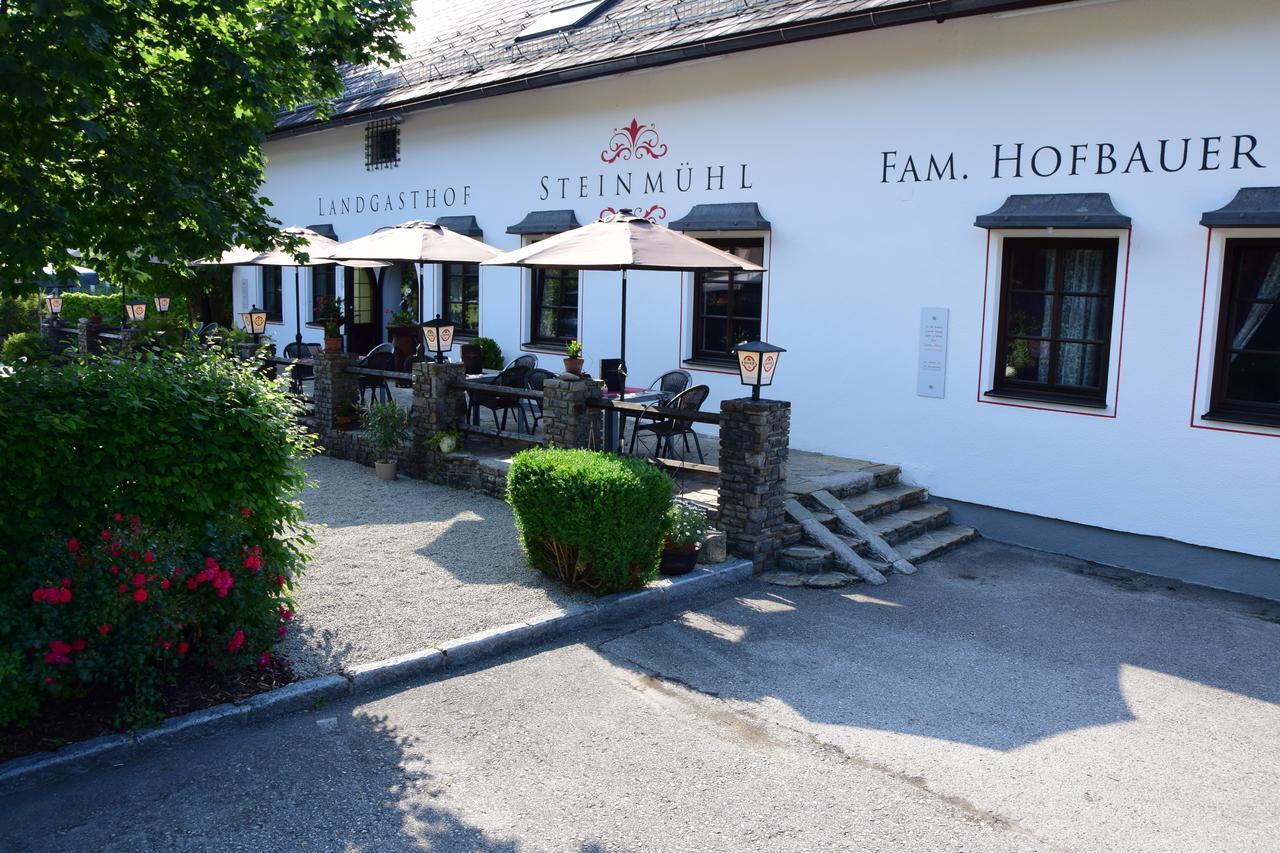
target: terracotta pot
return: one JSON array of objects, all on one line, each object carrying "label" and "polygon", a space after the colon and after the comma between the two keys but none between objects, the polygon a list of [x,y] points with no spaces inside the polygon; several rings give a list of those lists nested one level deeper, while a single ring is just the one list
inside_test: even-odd
[{"label": "terracotta pot", "polygon": [[570,373],[577,374],[581,374],[584,364],[584,358],[569,358],[565,357],[563,361],[565,370]]},{"label": "terracotta pot", "polygon": [[666,545],[663,550],[659,569],[661,574],[670,576],[683,575],[693,570],[696,566],[697,554],[697,547],[696,542],[684,545]]},{"label": "terracotta pot", "polygon": [[101,315],[97,314],[93,314],[89,316],[88,321],[90,324],[99,325],[103,323]]},{"label": "terracotta pot", "polygon": [[379,461],[374,462],[377,478],[384,481],[390,481],[396,479],[396,461],[387,462]]},{"label": "terracotta pot", "polygon": [[353,415],[345,416],[335,415],[335,425],[338,430],[343,431],[352,431],[356,429],[357,417]]},{"label": "terracotta pot", "polygon": [[324,339],[324,352],[341,352],[343,347],[343,340],[341,336],[336,336],[332,337],[326,336]]}]

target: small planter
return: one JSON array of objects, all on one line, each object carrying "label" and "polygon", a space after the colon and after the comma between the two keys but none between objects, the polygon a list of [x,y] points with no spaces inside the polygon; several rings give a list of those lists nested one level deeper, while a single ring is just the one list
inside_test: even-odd
[{"label": "small planter", "polygon": [[324,351],[332,353],[342,352],[343,346],[343,340],[341,336],[336,336],[332,337],[326,336],[324,339]]},{"label": "small planter", "polygon": [[584,359],[580,357],[578,358],[569,358],[565,357],[563,361],[565,370],[570,373],[575,374],[581,374],[584,366]]},{"label": "small planter", "polygon": [[685,574],[693,570],[696,565],[698,548],[696,543],[680,545],[666,545],[663,550],[659,569],[662,574],[668,576],[676,576]]},{"label": "small planter", "polygon": [[94,325],[101,325],[103,321],[101,315],[97,314],[93,314],[88,317],[89,324]]},{"label": "small planter", "polygon": [[377,478],[383,481],[390,481],[396,479],[396,461],[375,461],[374,465]]}]

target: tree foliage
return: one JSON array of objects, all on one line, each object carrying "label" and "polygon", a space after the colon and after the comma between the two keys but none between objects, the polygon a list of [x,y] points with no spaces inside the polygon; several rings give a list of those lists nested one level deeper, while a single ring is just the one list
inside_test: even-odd
[{"label": "tree foliage", "polygon": [[81,262],[114,280],[147,280],[157,271],[151,260],[177,264],[218,252],[235,242],[266,249],[278,226],[259,191],[264,165],[261,146],[279,111],[314,102],[323,105],[341,92],[341,65],[383,63],[401,56],[395,34],[409,26],[410,0],[0,0],[0,177],[0,292],[24,289],[45,263],[66,270],[69,248],[84,253]]}]

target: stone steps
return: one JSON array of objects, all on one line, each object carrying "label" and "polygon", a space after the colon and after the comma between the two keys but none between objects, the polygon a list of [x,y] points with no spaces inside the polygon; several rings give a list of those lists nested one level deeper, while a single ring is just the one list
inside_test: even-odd
[{"label": "stone steps", "polygon": [[[924,562],[976,538],[978,534],[973,528],[952,524],[948,507],[930,501],[927,488],[900,482],[899,466],[867,464],[858,471],[840,476],[812,478],[794,495],[816,520],[837,534],[842,540],[887,577],[893,571],[873,550],[869,542],[847,534],[834,514],[823,507],[813,494],[822,488],[830,493],[912,565]],[[828,548],[808,539],[799,524],[788,524],[783,533],[783,546],[776,554],[776,569],[806,576],[845,571]]]}]

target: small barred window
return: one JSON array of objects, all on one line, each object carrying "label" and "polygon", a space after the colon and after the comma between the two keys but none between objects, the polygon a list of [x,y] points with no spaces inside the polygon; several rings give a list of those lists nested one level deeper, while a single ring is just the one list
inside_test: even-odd
[{"label": "small barred window", "polygon": [[390,168],[400,165],[400,119],[395,117],[376,120],[366,125],[365,144],[366,166],[367,170]]}]

